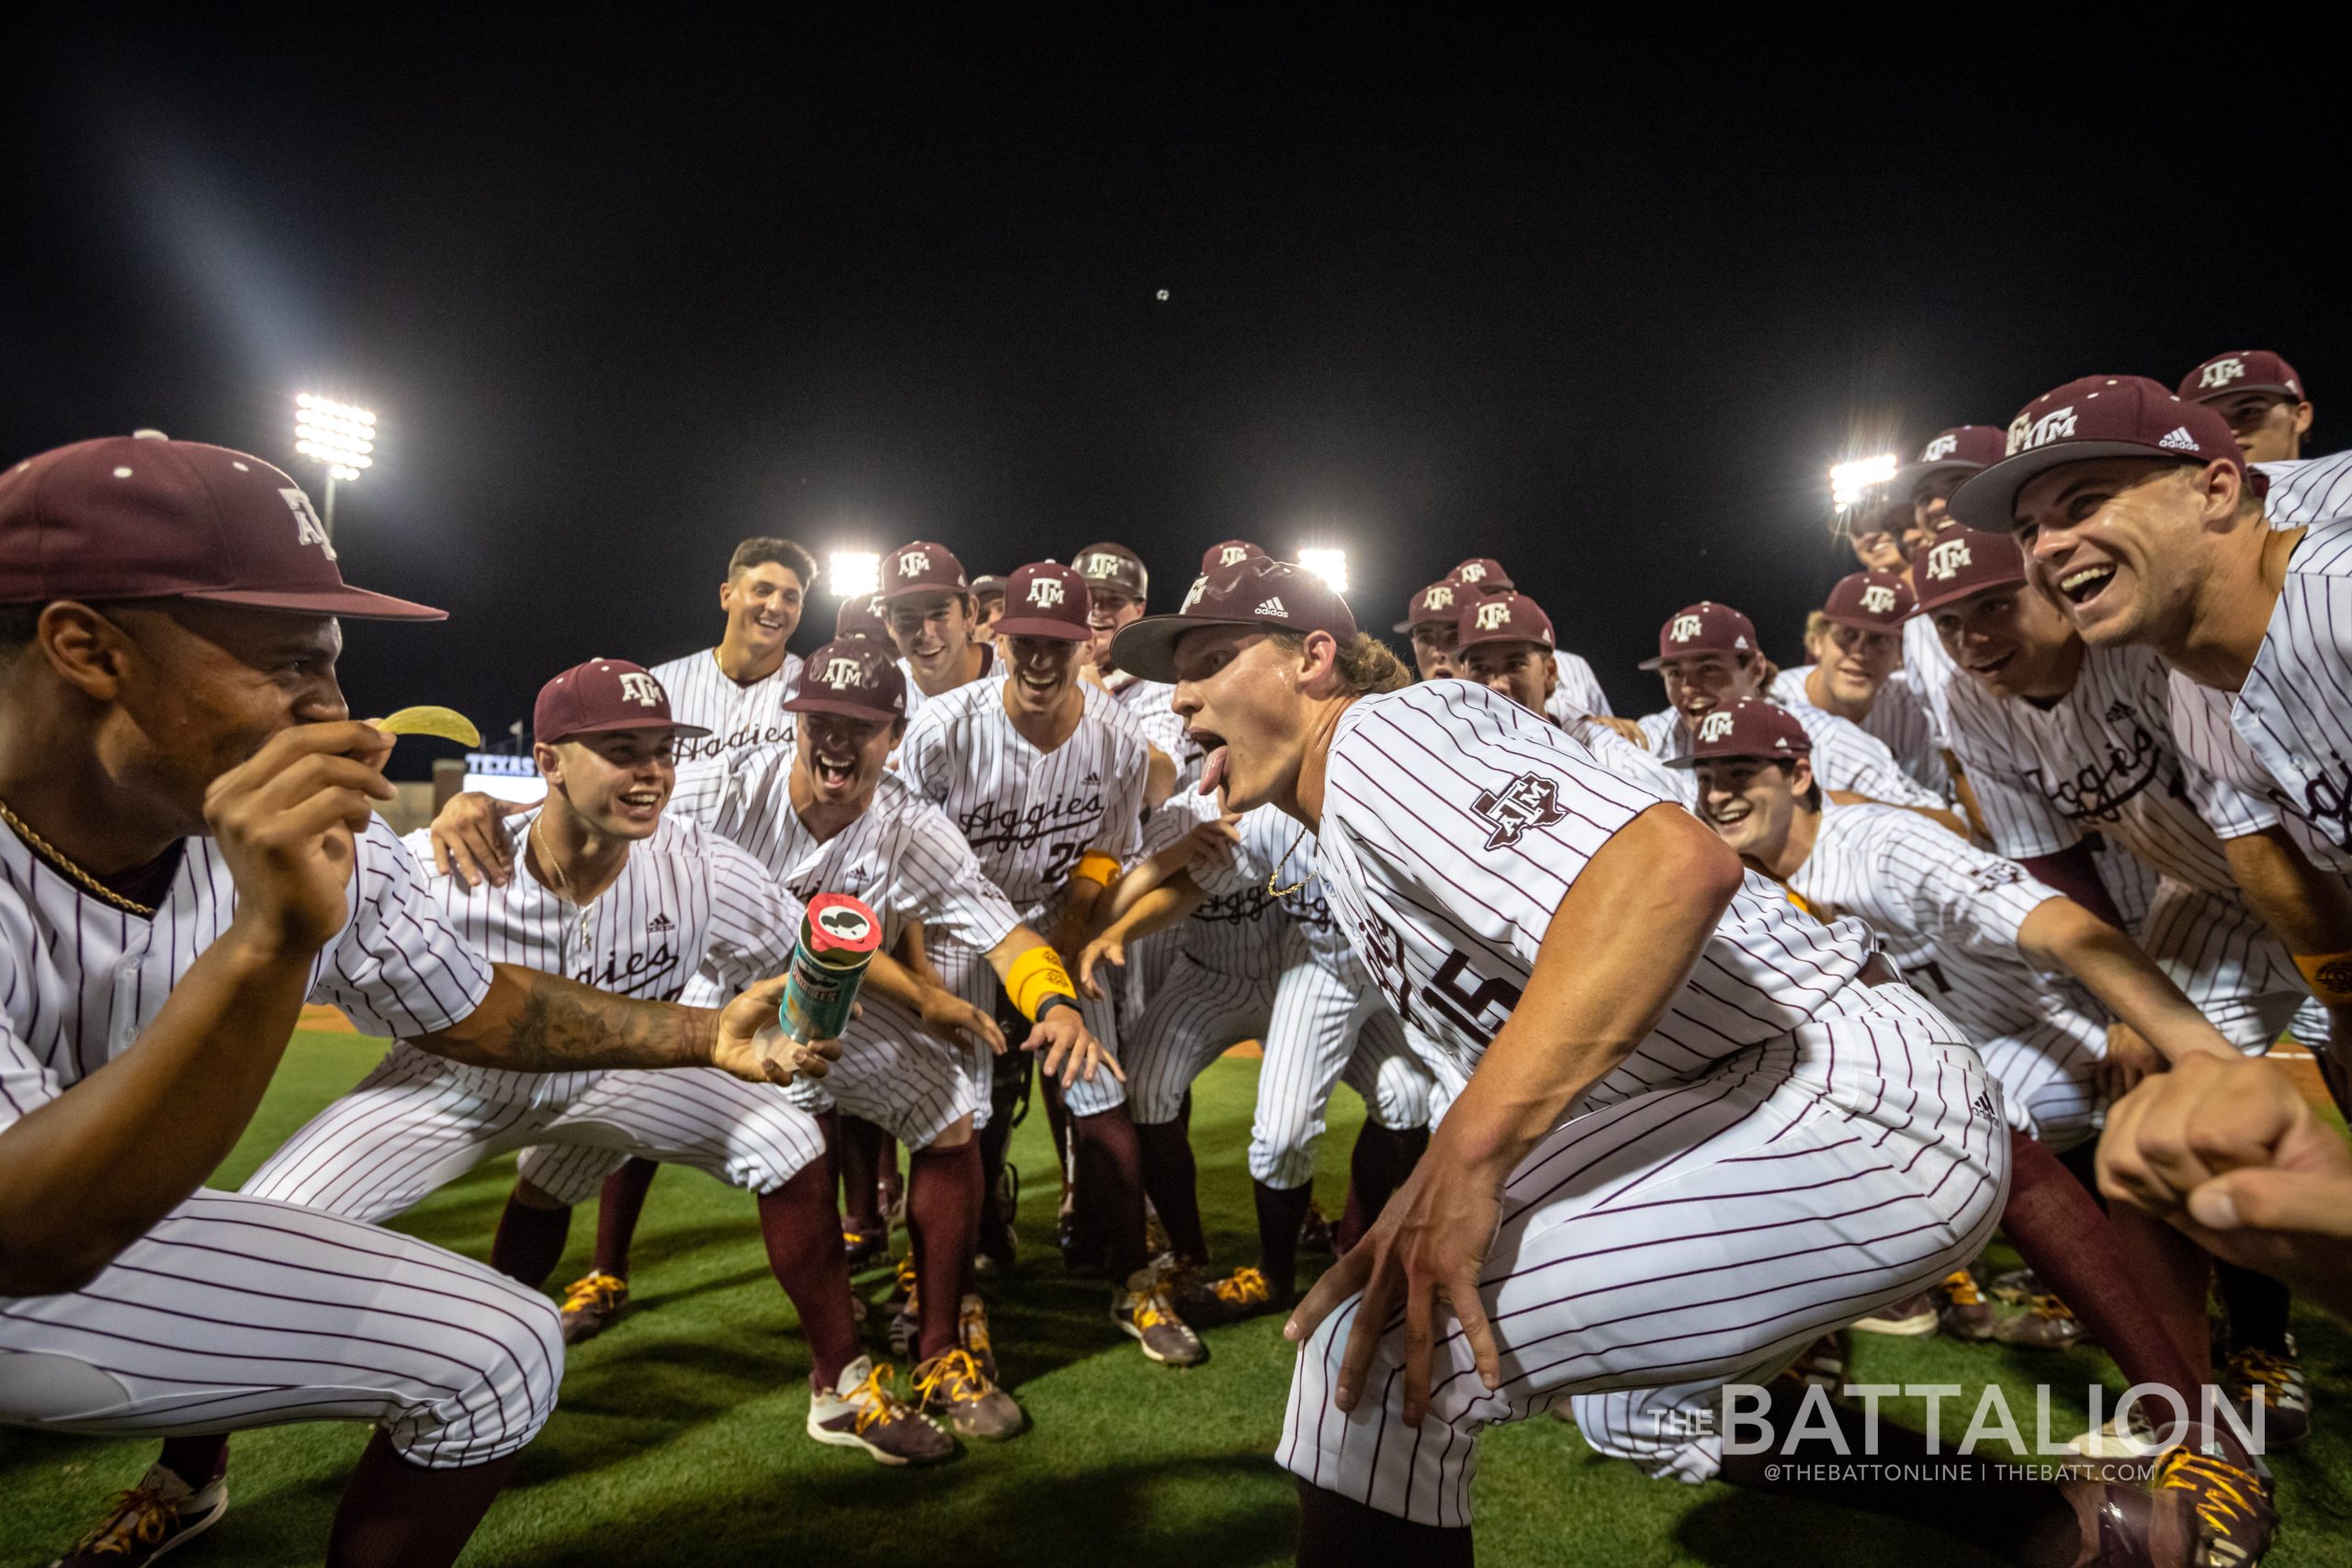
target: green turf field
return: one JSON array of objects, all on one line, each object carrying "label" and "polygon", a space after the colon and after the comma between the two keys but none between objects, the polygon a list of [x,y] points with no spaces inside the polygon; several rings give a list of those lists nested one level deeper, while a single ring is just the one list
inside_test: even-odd
[{"label": "green turf field", "polygon": [[[1293,1488],[1269,1460],[1280,1426],[1290,1361],[1272,1319],[1211,1331],[1209,1362],[1181,1372],[1151,1366],[1106,1321],[1107,1286],[1067,1277],[1050,1245],[1053,1166],[1041,1115],[1020,1131],[1013,1158],[1031,1176],[1023,1206],[1024,1270],[993,1293],[996,1341],[1009,1383],[1033,1416],[1029,1434],[927,1472],[885,1471],[853,1451],[816,1447],[803,1436],[808,1361],[786,1303],[768,1274],[748,1198],[693,1172],[668,1171],[655,1187],[634,1259],[635,1309],[615,1329],[572,1354],[560,1406],[464,1559],[477,1565],[820,1563],[831,1568],[1081,1563],[1128,1568],[1246,1568],[1286,1560]],[[1545,1417],[1488,1434],[1477,1484],[1482,1562],[1499,1565],[1785,1564],[1810,1567],[1981,1561],[1926,1531],[1899,1531],[1861,1515],[1758,1500],[1726,1487],[1662,1483],[1589,1452],[1572,1428]],[[317,1562],[340,1484],[366,1438],[358,1427],[314,1426],[248,1434],[234,1448],[230,1518],[171,1563],[287,1565]],[[2309,1314],[2297,1325],[2318,1393],[2322,1432],[2304,1450],[2274,1459],[2288,1529],[2270,1562],[2352,1565],[2352,1340]],[[112,1490],[137,1479],[151,1446],[0,1432],[0,1563],[40,1563],[72,1540]],[[2007,1383],[2016,1411],[2030,1411],[2032,1384],[2120,1386],[2104,1358],[1858,1337],[1854,1382]],[[1194,1127],[1210,1238],[1223,1258],[1247,1261],[1255,1245],[1243,1159],[1256,1064],[1228,1059],[1200,1081]],[[303,1034],[219,1185],[232,1186],[314,1109],[356,1080],[381,1047],[349,1035]],[[512,1171],[503,1160],[407,1216],[401,1228],[482,1258]],[[1343,1093],[1322,1159],[1321,1192],[1335,1210],[1359,1110]],[[556,1285],[584,1270],[593,1224],[582,1214]],[[2060,1404],[2054,1428],[2080,1430],[2079,1404]],[[1885,1408],[1917,1424],[1919,1403],[1893,1399]],[[1946,1408],[1945,1428],[1957,1438],[1967,1411]]]}]

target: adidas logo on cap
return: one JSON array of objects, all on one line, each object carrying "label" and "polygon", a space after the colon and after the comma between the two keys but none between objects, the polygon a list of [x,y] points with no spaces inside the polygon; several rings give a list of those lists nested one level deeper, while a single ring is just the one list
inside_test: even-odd
[{"label": "adidas logo on cap", "polygon": [[1271,596],[1257,605],[1253,613],[1261,615],[1276,615],[1287,617],[1288,612],[1278,596]]},{"label": "adidas logo on cap", "polygon": [[2160,438],[2156,445],[2165,449],[2195,452],[2200,450],[2199,444],[2185,425],[2177,428]]}]

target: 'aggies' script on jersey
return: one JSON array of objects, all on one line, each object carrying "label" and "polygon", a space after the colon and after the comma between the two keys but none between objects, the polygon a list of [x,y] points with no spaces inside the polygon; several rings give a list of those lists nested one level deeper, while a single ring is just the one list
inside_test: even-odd
[{"label": "'aggies' script on jersey", "polygon": [[1099,852],[1126,864],[1137,840],[1148,750],[1114,698],[1086,683],[1084,714],[1069,739],[1050,753],[1042,752],[1016,730],[1005,707],[1001,680],[976,682],[933,700],[910,724],[899,752],[899,772],[917,793],[941,806],[966,839],[987,875],[1031,921],[1058,895],[1083,854]]},{"label": "'aggies' script on jersey", "polygon": [[667,693],[675,720],[710,730],[707,737],[677,739],[673,744],[681,793],[693,795],[692,785],[705,773],[725,768],[730,759],[751,750],[777,743],[794,734],[793,718],[780,707],[797,690],[803,666],[802,657],[787,652],[775,672],[748,684],[739,684],[724,673],[716,647],[652,667],[651,671]]}]

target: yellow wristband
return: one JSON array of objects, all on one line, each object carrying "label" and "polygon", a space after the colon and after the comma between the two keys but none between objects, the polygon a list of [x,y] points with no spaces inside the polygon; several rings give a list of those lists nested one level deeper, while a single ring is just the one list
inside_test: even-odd
[{"label": "yellow wristband", "polygon": [[1085,853],[1080,858],[1073,874],[1093,880],[1107,887],[1117,879],[1120,870],[1119,863],[1114,856],[1098,852]]},{"label": "yellow wristband", "polygon": [[1049,996],[1059,996],[1075,1002],[1078,996],[1057,953],[1051,946],[1041,944],[1025,951],[1012,961],[1005,979],[1006,992],[1023,1016],[1034,1021],[1038,1018],[1038,1006]]},{"label": "yellow wristband", "polygon": [[2331,1007],[2352,1007],[2352,951],[2330,955],[2313,956],[2297,955],[2293,960],[2318,1000]]}]

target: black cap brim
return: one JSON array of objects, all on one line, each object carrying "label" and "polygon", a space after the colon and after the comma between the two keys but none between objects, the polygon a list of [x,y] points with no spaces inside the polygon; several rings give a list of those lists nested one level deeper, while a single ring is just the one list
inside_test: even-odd
[{"label": "black cap brim", "polygon": [[2128,457],[2200,463],[2209,460],[2142,442],[2096,440],[2092,441],[2063,441],[2016,454],[1978,472],[1957,489],[1946,503],[1948,515],[1968,527],[1989,533],[2008,534],[2016,527],[2014,510],[2018,495],[2028,483],[2051,469],[2075,463],[2111,457]]}]

